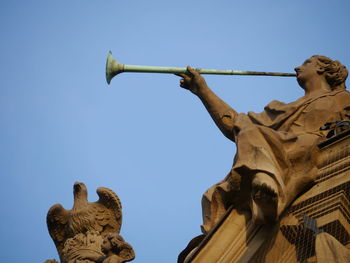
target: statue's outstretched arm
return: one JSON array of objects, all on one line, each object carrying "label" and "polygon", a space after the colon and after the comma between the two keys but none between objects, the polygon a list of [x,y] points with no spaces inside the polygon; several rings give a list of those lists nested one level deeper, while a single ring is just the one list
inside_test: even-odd
[{"label": "statue's outstretched arm", "polygon": [[183,78],[180,81],[180,86],[190,91],[199,97],[214,121],[218,127],[226,137],[233,141],[234,141],[234,135],[233,131],[234,127],[234,120],[237,112],[233,109],[216,95],[208,86],[204,78],[195,70],[190,67],[187,67],[188,73],[186,74],[175,74]]}]

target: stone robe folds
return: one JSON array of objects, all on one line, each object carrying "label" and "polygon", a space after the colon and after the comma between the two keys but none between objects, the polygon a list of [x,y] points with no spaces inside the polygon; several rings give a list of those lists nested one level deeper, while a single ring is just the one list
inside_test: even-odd
[{"label": "stone robe folds", "polygon": [[317,145],[326,135],[319,130],[326,122],[345,119],[345,114],[350,112],[350,95],[348,91],[342,89],[333,91],[314,98],[307,99],[303,97],[294,102],[287,104],[277,101],[273,101],[267,105],[262,113],[258,114],[251,112],[247,114],[239,114],[229,113],[221,117],[231,118],[235,124],[231,135],[237,146],[237,151],[232,169],[225,179],[207,190],[202,199],[203,215],[203,222],[202,231],[206,233],[222,218],[228,207],[232,205],[236,208],[248,209],[251,201],[251,180],[258,171],[273,177],[278,187],[278,216],[305,187],[314,181],[317,174]]}]

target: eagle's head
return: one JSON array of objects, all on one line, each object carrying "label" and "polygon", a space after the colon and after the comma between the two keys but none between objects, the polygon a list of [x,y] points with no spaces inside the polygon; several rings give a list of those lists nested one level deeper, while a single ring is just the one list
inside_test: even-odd
[{"label": "eagle's head", "polygon": [[80,182],[75,182],[73,188],[74,200],[74,204],[73,209],[75,208],[79,208],[82,206],[87,204],[88,203],[87,198],[87,189],[84,183]]}]

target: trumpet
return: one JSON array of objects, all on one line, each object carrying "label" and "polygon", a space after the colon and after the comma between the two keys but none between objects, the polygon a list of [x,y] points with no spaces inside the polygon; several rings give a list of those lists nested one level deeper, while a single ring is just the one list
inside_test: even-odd
[{"label": "trumpet", "polygon": [[[170,74],[189,73],[185,67],[167,67],[151,66],[129,65],[123,64],[114,59],[110,50],[107,56],[106,67],[106,80],[109,85],[113,77],[123,72],[128,72],[151,73],[166,73]],[[195,69],[198,73],[203,74],[228,75],[243,75],[266,76],[275,76],[290,77],[294,77],[297,75],[293,73],[264,72],[251,71],[229,70],[208,69],[200,68]]]}]

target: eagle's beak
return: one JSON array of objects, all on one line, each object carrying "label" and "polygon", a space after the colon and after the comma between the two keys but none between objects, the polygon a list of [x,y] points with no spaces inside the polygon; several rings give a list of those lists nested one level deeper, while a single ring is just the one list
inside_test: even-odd
[{"label": "eagle's beak", "polygon": [[77,192],[81,190],[82,183],[78,182],[75,182],[73,188],[75,192]]}]

